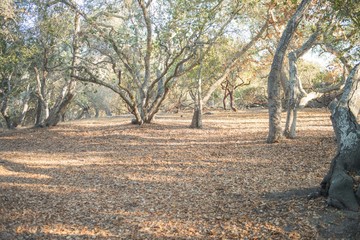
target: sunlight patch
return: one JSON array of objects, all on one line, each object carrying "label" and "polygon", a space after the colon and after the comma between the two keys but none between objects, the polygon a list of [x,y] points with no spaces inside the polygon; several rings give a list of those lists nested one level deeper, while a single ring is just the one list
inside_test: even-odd
[{"label": "sunlight patch", "polygon": [[[35,234],[39,232],[46,234],[62,236],[69,236],[73,237],[80,236],[85,237],[83,236],[90,237],[111,237],[115,236],[113,235],[108,231],[97,227],[90,228],[86,226],[73,225],[65,224],[53,224],[55,225],[34,226],[30,226],[22,225],[17,227],[16,231],[18,234],[22,234],[26,233]],[[74,238],[70,238],[68,239],[72,239]]]},{"label": "sunlight patch", "polygon": [[44,184],[24,183],[20,183],[2,182],[1,184],[0,182],[0,187],[15,187],[22,188],[27,191],[36,191],[48,193],[64,194],[67,193],[67,194],[72,193],[83,193],[96,192],[97,190],[93,188],[92,189],[88,189],[79,187],[75,187],[64,185],[50,185]]},{"label": "sunlight patch", "polygon": [[19,172],[10,170],[3,166],[0,166],[0,176],[12,177],[25,178],[45,179],[47,179],[51,178],[50,176],[42,174],[36,174],[24,172]]}]

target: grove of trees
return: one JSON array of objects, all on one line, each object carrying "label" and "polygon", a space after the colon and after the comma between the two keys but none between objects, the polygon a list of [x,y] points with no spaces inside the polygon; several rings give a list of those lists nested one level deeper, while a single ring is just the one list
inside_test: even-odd
[{"label": "grove of trees", "polygon": [[[360,133],[356,118],[360,108],[358,84],[359,80],[360,30],[359,3],[355,1],[321,0],[260,0],[196,0],[192,1],[176,0],[92,0],[23,0],[19,1],[3,0],[0,7],[0,107],[2,128],[13,129],[20,125],[43,127],[55,126],[62,120],[127,112],[133,115],[133,123],[140,124],[151,123],[159,111],[177,111],[182,108],[194,109],[192,127],[201,128],[202,109],[221,107],[235,111],[240,107],[269,106],[269,128],[268,143],[280,142],[283,137],[296,138],[297,109],[321,102],[321,107],[327,106],[330,102],[332,119],[338,145],[338,152],[322,185],[321,194],[328,196],[330,205],[353,210],[359,210],[360,189],[353,190],[353,174],[358,175],[360,168],[359,155]],[[282,116],[285,109],[287,113],[285,129],[282,129]]]}]

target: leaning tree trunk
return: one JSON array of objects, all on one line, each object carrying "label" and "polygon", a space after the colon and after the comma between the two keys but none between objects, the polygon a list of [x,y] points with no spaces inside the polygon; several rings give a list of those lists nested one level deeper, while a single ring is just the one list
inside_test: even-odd
[{"label": "leaning tree trunk", "polygon": [[73,53],[71,67],[71,72],[70,74],[71,78],[67,86],[63,89],[65,93],[55,105],[51,114],[46,120],[46,126],[56,126],[60,122],[61,118],[65,113],[69,104],[70,104],[75,94],[76,82],[74,77],[75,73],[75,68],[78,63],[79,59],[79,45],[78,36],[80,32],[80,14],[76,11],[74,19],[74,31],[72,47],[73,49]]},{"label": "leaning tree trunk", "polygon": [[301,98],[307,95],[303,88],[300,80],[298,76],[297,65],[297,59],[303,55],[309,50],[310,50],[315,43],[322,29],[318,27],[317,29],[301,47],[295,51],[293,51],[288,54],[289,64],[289,88],[287,112],[287,116],[284,133],[286,137],[292,139],[296,137],[296,132],[297,114]]},{"label": "leaning tree trunk", "polygon": [[273,61],[268,79],[268,96],[269,118],[269,132],[267,142],[270,143],[278,142],[282,138],[281,117],[281,112],[282,110],[280,93],[281,85],[281,74],[283,66],[284,56],[290,42],[295,32],[297,27],[301,20],[304,12],[309,4],[310,4],[311,0],[302,0],[296,11],[292,17],[289,21],[282,35],[276,51],[274,57]]},{"label": "leaning tree trunk", "polygon": [[343,94],[340,101],[334,101],[330,106],[332,113],[331,118],[338,145],[337,153],[332,161],[329,172],[325,177],[321,184],[321,193],[328,197],[328,204],[338,208],[351,210],[355,211],[359,211],[360,190],[360,186],[354,189],[359,182],[354,181],[359,178],[360,172],[360,129],[357,118],[360,108],[360,64],[357,64],[350,73],[346,81]]}]

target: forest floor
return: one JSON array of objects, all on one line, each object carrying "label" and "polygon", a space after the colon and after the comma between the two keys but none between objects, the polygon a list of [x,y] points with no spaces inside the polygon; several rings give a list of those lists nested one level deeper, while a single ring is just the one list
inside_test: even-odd
[{"label": "forest floor", "polygon": [[266,144],[268,121],[267,110],[248,110],[235,113],[216,111],[203,116],[204,129],[190,129],[191,113],[160,114],[155,124],[140,126],[129,124],[131,116],[81,120],[63,123],[56,127],[45,129],[22,128],[17,130],[0,132],[0,239],[360,239],[359,214],[327,207],[324,197],[308,200],[307,195],[315,192],[328,169],[336,147],[328,110],[304,110],[299,113],[298,138],[275,144]]}]

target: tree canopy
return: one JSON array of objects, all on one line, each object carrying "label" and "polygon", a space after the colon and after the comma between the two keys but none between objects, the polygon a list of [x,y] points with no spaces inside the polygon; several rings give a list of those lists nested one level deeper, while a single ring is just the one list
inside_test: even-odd
[{"label": "tree canopy", "polygon": [[[268,96],[263,92],[264,80],[268,74],[281,34],[299,2],[266,0],[260,1],[201,0],[188,2],[180,0],[164,1],[125,1],[121,0],[101,1],[48,0],[16,1],[5,0],[0,8],[1,40],[0,44],[2,120],[10,127],[31,122],[38,126],[55,125],[61,119],[78,118],[86,105],[94,115],[101,103],[92,104],[89,98],[82,97],[91,95],[82,91],[106,91],[110,88],[112,111],[133,113],[135,123],[141,124],[151,122],[158,111],[180,107],[194,106],[193,95],[201,62],[203,102],[205,107],[226,105],[225,97],[230,92],[229,86],[237,86],[242,83],[248,83],[231,90],[231,109],[241,108],[256,103],[266,104]],[[355,1],[311,1],[289,44],[288,52],[300,47],[315,31],[319,34],[311,47],[318,59],[325,53],[335,55],[334,61],[326,63],[339,69],[343,66],[349,67],[359,57],[358,43],[358,6]],[[282,69],[281,86],[286,93],[289,85],[287,71]],[[250,98],[242,95],[252,92],[246,88],[258,89],[251,103],[240,100]],[[317,76],[330,74],[334,69],[325,70],[318,68]],[[307,83],[315,82],[315,76],[307,76]],[[288,61],[285,57],[285,67]]]}]

